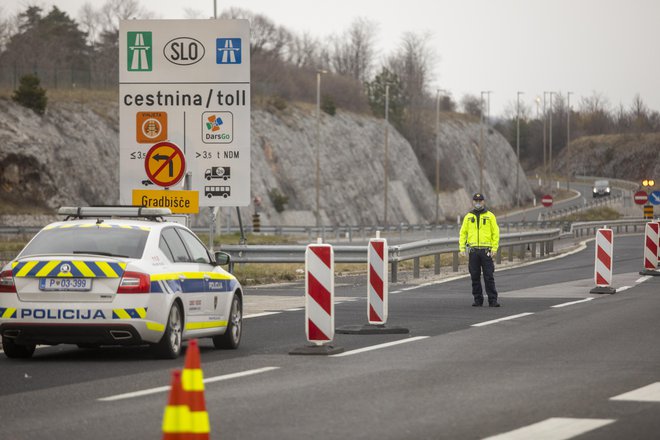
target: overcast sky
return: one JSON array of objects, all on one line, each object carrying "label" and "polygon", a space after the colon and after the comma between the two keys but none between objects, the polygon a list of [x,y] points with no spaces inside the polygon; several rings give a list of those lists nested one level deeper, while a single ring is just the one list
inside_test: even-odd
[{"label": "overcast sky", "polygon": [[[612,107],[629,106],[637,93],[652,110],[660,111],[660,0],[408,0],[397,2],[385,2],[381,0],[243,0],[239,1],[217,0],[218,15],[226,8],[237,6],[266,16],[277,24],[297,33],[307,32],[318,38],[340,33],[358,17],[371,19],[378,27],[377,47],[381,55],[388,55],[396,48],[405,32],[428,32],[431,36],[431,47],[436,57],[432,90],[445,89],[458,101],[467,93],[479,96],[481,91],[491,90],[491,115],[501,115],[507,107],[515,108],[516,91],[525,92],[521,100],[535,112],[535,98],[543,95],[543,91],[572,92],[571,103],[575,109],[582,98],[598,93],[607,98]],[[144,8],[155,13],[155,17],[167,19],[186,18],[185,8],[199,11],[201,17],[213,16],[214,0],[139,0]],[[24,10],[27,4],[37,4],[48,10],[54,3],[76,20],[84,0],[3,0],[1,8],[5,16]],[[95,0],[91,3],[100,7],[102,0]]]}]

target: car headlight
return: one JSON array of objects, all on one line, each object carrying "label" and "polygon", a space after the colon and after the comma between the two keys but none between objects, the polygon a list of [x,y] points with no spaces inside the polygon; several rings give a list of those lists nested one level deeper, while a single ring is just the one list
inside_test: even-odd
[{"label": "car headlight", "polygon": [[593,188],[593,192],[596,193],[597,191],[597,189],[595,188]]},{"label": "car headlight", "polygon": [[605,191],[608,193],[610,192],[610,187],[607,187]]}]

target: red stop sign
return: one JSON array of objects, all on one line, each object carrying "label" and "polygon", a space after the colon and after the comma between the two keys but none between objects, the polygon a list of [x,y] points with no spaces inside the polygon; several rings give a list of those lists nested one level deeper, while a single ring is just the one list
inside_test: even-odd
[{"label": "red stop sign", "polygon": [[542,203],[544,207],[549,207],[553,205],[553,197],[550,195],[544,195],[541,200],[541,204]]},{"label": "red stop sign", "polygon": [[641,205],[645,204],[648,200],[648,195],[645,191],[641,190],[634,194],[634,202],[637,204]]}]

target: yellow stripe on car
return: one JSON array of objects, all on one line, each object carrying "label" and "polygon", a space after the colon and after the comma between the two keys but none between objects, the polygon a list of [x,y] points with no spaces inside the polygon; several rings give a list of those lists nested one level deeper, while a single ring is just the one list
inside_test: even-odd
[{"label": "yellow stripe on car", "polygon": [[[29,261],[18,272],[15,276],[18,277],[22,277],[24,276],[32,270],[37,263],[38,265],[38,261]],[[18,263],[16,262],[11,266],[15,267]]]},{"label": "yellow stripe on car", "polygon": [[194,330],[214,328],[225,327],[227,326],[227,321],[211,321],[207,322],[190,322],[186,323],[185,328],[187,330]]},{"label": "yellow stripe on car", "polygon": [[41,277],[46,277],[55,267],[61,263],[61,261],[49,261],[38,273],[37,271],[36,277],[40,278]]},{"label": "yellow stripe on car", "polygon": [[81,272],[84,277],[87,277],[92,278],[97,276],[94,273],[88,266],[85,262],[81,261],[72,261],[73,265]]},{"label": "yellow stripe on car", "polygon": [[146,326],[148,330],[157,331],[161,332],[165,330],[165,326],[164,324],[156,323],[158,322],[146,321]]}]

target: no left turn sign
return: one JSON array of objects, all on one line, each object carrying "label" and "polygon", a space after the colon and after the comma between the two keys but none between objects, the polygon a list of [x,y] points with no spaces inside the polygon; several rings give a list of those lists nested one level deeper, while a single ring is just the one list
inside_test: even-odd
[{"label": "no left turn sign", "polygon": [[186,167],[186,163],[184,155],[178,146],[170,142],[164,141],[156,144],[151,147],[145,158],[145,169],[147,176],[153,183],[162,187],[170,187],[175,185],[181,180],[184,175]]}]

